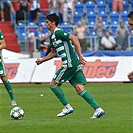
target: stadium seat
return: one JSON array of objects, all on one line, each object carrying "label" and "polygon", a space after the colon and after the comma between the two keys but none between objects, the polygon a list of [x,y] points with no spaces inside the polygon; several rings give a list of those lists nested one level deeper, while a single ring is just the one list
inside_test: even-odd
[{"label": "stadium seat", "polygon": [[25,32],[25,28],[26,24],[24,23],[18,23],[16,26],[17,33],[20,33],[18,32],[23,33]]},{"label": "stadium seat", "polygon": [[94,46],[96,42],[96,38],[97,34],[96,36],[96,31],[94,31],[94,27],[88,27],[88,30],[90,38],[90,42],[91,46]]},{"label": "stadium seat", "polygon": [[119,25],[119,13],[117,12],[112,11],[111,13],[110,11],[110,21],[111,25]]},{"label": "stadium seat", "polygon": [[128,25],[128,20],[127,15],[130,13],[128,11],[125,11],[121,12],[121,18],[123,22],[127,25]]},{"label": "stadium seat", "polygon": [[128,0],[123,0],[123,11],[129,11],[129,4]]},{"label": "stadium seat", "polygon": [[95,3],[93,1],[90,1],[86,2],[85,7],[86,5],[86,12],[95,12]]},{"label": "stadium seat", "polygon": [[98,12],[98,16],[101,16],[103,21],[104,26],[105,25],[108,25],[108,16],[107,12],[101,11],[102,12]]},{"label": "stadium seat", "polygon": [[90,37],[91,36],[96,36],[96,32],[94,31],[94,27],[89,27],[88,29]]},{"label": "stadium seat", "polygon": [[68,22],[65,22],[61,23],[60,27],[61,25],[61,29],[62,29],[67,32],[70,33],[72,32],[70,23]]},{"label": "stadium seat", "polygon": [[97,2],[98,13],[99,12],[104,11],[104,12],[108,11],[106,9],[106,5],[105,1],[100,0],[100,1]]},{"label": "stadium seat", "polygon": [[79,20],[83,19],[82,18],[82,15],[80,13],[76,12],[74,12],[74,22],[73,20],[74,25],[77,25]]},{"label": "stadium seat", "polygon": [[40,12],[40,15],[39,22],[44,22],[45,20],[45,16],[43,12]]},{"label": "stadium seat", "polygon": [[75,10],[75,12],[77,12],[82,15],[84,10],[84,6],[83,2],[81,2],[77,1],[79,2],[75,2],[74,6]]},{"label": "stadium seat", "polygon": [[87,12],[88,25],[94,25],[96,22],[96,16],[97,16],[95,12]]},{"label": "stadium seat", "polygon": [[33,30],[36,32],[38,28],[37,24],[33,22],[29,22],[27,25],[29,30],[29,28],[35,29]]},{"label": "stadium seat", "polygon": [[112,11],[112,0],[107,0],[108,6],[109,7],[109,11]]},{"label": "stadium seat", "polygon": [[112,36],[116,36],[116,32],[117,26],[111,26],[111,30]]},{"label": "stadium seat", "polygon": [[133,37],[130,37],[130,46],[133,47]]}]

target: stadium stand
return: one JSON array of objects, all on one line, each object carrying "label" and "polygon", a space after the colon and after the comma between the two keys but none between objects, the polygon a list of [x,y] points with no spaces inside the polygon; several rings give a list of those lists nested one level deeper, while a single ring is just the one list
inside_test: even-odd
[{"label": "stadium stand", "polygon": [[[106,29],[113,33],[112,34],[114,37],[115,35],[116,27],[118,26],[121,21],[123,21],[127,26],[128,24],[127,19],[127,15],[133,8],[133,1],[131,0],[123,0],[123,12],[120,13],[116,12],[112,12],[112,0],[95,0],[95,2],[93,1],[87,1],[86,3],[80,2],[75,2],[75,6],[74,4],[75,10],[73,16],[73,25],[72,25],[68,22],[63,22],[58,26],[70,33],[73,33],[73,28],[78,24],[76,23],[81,19],[88,28],[89,33],[90,34],[85,36],[90,39],[90,46],[94,46],[95,42],[96,44],[96,39],[97,35],[96,34],[94,30],[93,32],[93,27],[96,22],[96,20],[98,16],[102,16],[103,20],[103,22],[106,26]],[[24,23],[20,22],[21,23],[17,25],[14,20],[15,20],[15,14],[12,14],[11,18],[16,35],[18,38],[18,42],[26,42],[27,35],[29,31],[30,28],[34,28],[35,30],[37,29],[37,25],[31,24],[31,18],[30,13],[27,13],[26,16],[26,20]],[[47,0],[42,0],[40,1],[44,4],[41,4],[41,16],[39,21],[39,25],[43,25],[43,29],[45,32],[49,32],[48,31],[45,26],[44,22],[45,18],[45,16],[47,13],[48,9],[48,5],[46,1]],[[129,49],[132,49],[133,45],[133,39],[132,35],[130,35],[129,40]],[[94,50],[92,47],[91,50]],[[85,20],[82,19],[84,18]]]},{"label": "stadium stand", "polygon": [[83,2],[78,2],[80,1],[76,2],[75,1],[74,9],[75,7],[75,12],[79,12],[77,13],[83,15],[84,11],[84,6]]}]

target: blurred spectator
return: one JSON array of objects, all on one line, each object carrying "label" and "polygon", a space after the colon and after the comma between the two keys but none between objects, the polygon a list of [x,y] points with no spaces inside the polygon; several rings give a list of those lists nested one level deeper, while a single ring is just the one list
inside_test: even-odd
[{"label": "blurred spectator", "polygon": [[73,23],[73,18],[74,6],[74,2],[76,1],[72,0],[64,0],[63,9],[63,20],[64,22],[68,22]]},{"label": "blurred spectator", "polygon": [[40,0],[30,0],[30,5],[31,3],[30,8],[30,12],[32,20],[34,23],[38,24],[38,23],[40,16]]},{"label": "blurred spectator", "polygon": [[49,51],[48,50],[50,42],[50,39],[48,33],[45,33],[44,35],[44,39],[41,41],[40,46],[41,51],[47,52],[47,55]]},{"label": "blurred spectator", "polygon": [[86,32],[88,35],[88,31],[86,27],[82,25],[82,22],[80,21],[78,21],[78,25],[75,29],[74,32],[78,39],[80,43],[82,51],[87,51],[88,50],[88,46],[89,46],[86,41],[85,36]]},{"label": "blurred spectator", "polygon": [[18,3],[18,10],[16,12],[16,23],[17,23],[21,20],[26,20],[26,15],[29,11],[30,3],[29,4],[28,0],[19,0]]},{"label": "blurred spectator", "polygon": [[112,5],[112,11],[118,11],[119,13],[123,11],[123,0],[113,0]]},{"label": "blurred spectator", "polygon": [[47,37],[47,42],[48,40],[48,34],[47,36],[45,32],[43,32],[43,26],[41,25],[39,25],[38,28],[36,35],[36,40],[37,46],[35,47],[39,50],[37,51],[41,51],[41,48],[42,46],[45,47],[43,46],[48,47],[44,44],[47,44],[45,42]]},{"label": "blurred spectator", "polygon": [[56,0],[47,0],[49,7],[49,14],[54,13],[54,12],[58,14],[59,12],[58,1]]},{"label": "blurred spectator", "polygon": [[102,37],[101,42],[102,47],[103,45],[104,50],[115,50],[116,44],[116,42],[113,36],[111,36],[109,32],[105,32],[105,36]]},{"label": "blurred spectator", "polygon": [[34,29],[30,29],[30,31],[28,35],[28,39],[29,49],[30,52],[34,52],[34,49],[35,37]]},{"label": "blurred spectator", "polygon": [[51,13],[56,12],[60,17],[60,23],[64,22],[63,21],[63,10],[64,0],[47,0],[47,1],[49,5],[49,13]]},{"label": "blurred spectator", "polygon": [[121,50],[126,50],[128,46],[128,36],[130,33],[128,29],[125,25],[123,21],[122,23],[121,21],[120,26],[117,27],[116,32],[116,36],[118,39],[118,49]]},{"label": "blurred spectator", "polygon": [[12,2],[9,0],[5,1],[7,2],[1,1],[0,2],[0,9],[1,17],[1,21],[4,22],[5,21],[4,14],[4,4],[7,4],[10,8],[11,13],[14,13],[15,12]]},{"label": "blurred spectator", "polygon": [[97,42],[98,44],[97,49],[100,49],[101,45],[101,40],[105,33],[106,29],[106,27],[103,23],[102,17],[100,16],[99,16],[95,25],[94,24],[94,29],[96,32],[98,37]]}]

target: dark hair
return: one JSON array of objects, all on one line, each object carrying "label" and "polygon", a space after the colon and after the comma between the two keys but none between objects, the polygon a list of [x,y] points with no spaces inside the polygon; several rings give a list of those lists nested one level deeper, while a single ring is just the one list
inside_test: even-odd
[{"label": "dark hair", "polygon": [[47,15],[45,19],[47,19],[51,22],[52,22],[56,21],[55,22],[56,27],[58,25],[60,20],[59,16],[55,13],[53,13],[48,15]]},{"label": "dark hair", "polygon": [[131,11],[128,15],[127,17],[133,20],[133,11]]}]

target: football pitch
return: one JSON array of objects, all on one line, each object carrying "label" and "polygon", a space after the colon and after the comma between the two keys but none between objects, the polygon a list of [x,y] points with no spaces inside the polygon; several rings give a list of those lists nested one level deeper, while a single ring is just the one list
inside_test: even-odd
[{"label": "football pitch", "polygon": [[98,119],[90,119],[94,112],[91,106],[86,103],[79,95],[77,95],[74,89],[71,85],[67,84],[62,85],[62,88],[68,100],[74,109],[74,113],[71,114],[64,117],[58,117],[56,116],[63,108],[62,104],[58,100],[50,89],[48,84],[12,84],[14,94],[17,101],[17,106],[21,107],[25,112],[25,117],[21,120],[12,120],[9,114],[11,109],[13,108],[10,101],[9,96],[4,88],[3,84],[0,84],[0,133],[133,133],[133,103],[132,105],[133,99],[133,83],[123,83],[119,84],[113,83],[103,83],[105,84],[99,83],[101,84],[88,84],[84,87],[94,96],[95,99],[104,110],[106,114],[102,117]]}]

